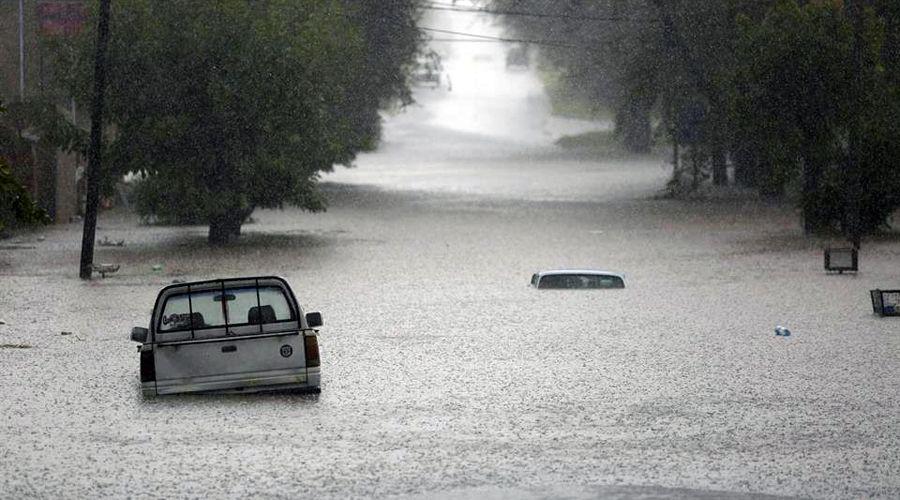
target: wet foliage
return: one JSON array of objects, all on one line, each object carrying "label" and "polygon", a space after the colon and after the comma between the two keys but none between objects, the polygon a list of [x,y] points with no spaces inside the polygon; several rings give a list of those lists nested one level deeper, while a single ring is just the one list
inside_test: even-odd
[{"label": "wet foliage", "polygon": [[674,175],[669,187],[674,195],[697,190],[702,183],[728,184],[728,164],[734,167],[734,181],[767,196],[793,195],[802,207],[805,229],[810,232],[840,230],[846,234],[872,232],[885,227],[900,204],[900,180],[894,159],[900,152],[900,31],[898,3],[880,0],[868,1],[731,0],[712,2],[645,0],[566,2],[494,0],[491,5],[508,14],[503,17],[513,31],[542,45],[540,54],[575,99],[592,103],[593,108],[613,110],[620,139],[632,151],[647,151],[655,138],[673,144]]},{"label": "wet foliage", "polygon": [[[239,235],[241,225],[256,207],[281,207],[285,202],[314,212],[326,206],[316,187],[320,172],[328,172],[337,164],[349,165],[358,151],[373,148],[379,133],[379,108],[394,100],[409,101],[403,70],[414,56],[418,42],[413,2],[365,2],[313,1],[215,2],[130,0],[115,3],[111,15],[106,112],[113,131],[109,136],[107,175],[139,173],[142,179],[136,188],[136,207],[144,215],[175,222],[202,222],[210,226],[210,243],[224,243]],[[86,103],[92,72],[93,33],[88,29],[69,46],[57,49],[74,96]]]},{"label": "wet foliage", "polygon": [[49,223],[49,217],[31,198],[27,191],[21,185],[13,175],[11,167],[0,157],[0,235],[9,226]]},{"label": "wet foliage", "polygon": [[55,120],[51,117],[47,117],[47,108],[21,103],[13,103],[11,114],[0,102],[0,236],[9,227],[24,225],[40,224],[50,222],[47,213],[39,207],[18,179],[8,159],[22,160],[21,163],[26,163],[28,145],[22,135],[23,130],[31,124],[45,125],[50,134],[45,135],[44,141],[53,144],[57,141],[64,142],[69,139],[68,131],[75,127],[67,127],[59,136],[51,133],[58,130],[54,125],[65,122]]}]

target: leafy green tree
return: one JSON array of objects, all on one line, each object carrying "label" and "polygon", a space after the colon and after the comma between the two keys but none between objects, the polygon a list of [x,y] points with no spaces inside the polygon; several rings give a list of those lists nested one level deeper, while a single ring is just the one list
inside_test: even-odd
[{"label": "leafy green tree", "polygon": [[[884,58],[885,30],[884,18],[875,9],[862,10],[860,19],[854,20],[841,2],[812,2],[803,4],[790,0],[780,0],[759,20],[742,19],[736,79],[732,125],[736,137],[756,152],[759,174],[769,186],[780,187],[792,179],[800,180],[800,198],[805,230],[813,232],[840,228],[849,234],[851,209],[859,209],[861,231],[870,232],[885,226],[891,213],[898,205],[897,167],[890,157],[898,153],[900,109],[896,87],[889,77],[898,67]],[[859,137],[859,143],[852,147],[853,137]]]},{"label": "leafy green tree", "polygon": [[[20,178],[33,162],[39,161],[34,157],[36,151],[53,154],[58,150],[70,152],[78,152],[83,150],[85,137],[84,133],[72,124],[68,120],[50,100],[37,98],[25,101],[13,101],[7,106],[0,105],[0,230],[10,226],[44,224],[51,222],[49,216],[30,195],[17,179],[17,173]],[[31,141],[26,139],[26,135],[34,136]]]},{"label": "leafy green tree", "polygon": [[31,198],[25,188],[13,176],[12,169],[1,156],[0,158],[0,235],[9,226],[21,225],[44,224],[49,223],[49,218],[45,211],[39,207]]},{"label": "leafy green tree", "polygon": [[395,104],[406,105],[413,103],[407,79],[420,47],[421,33],[417,25],[419,18],[419,0],[341,0],[342,9],[361,37],[363,54],[359,61],[361,65],[348,75],[352,78],[352,89],[341,104],[341,112],[352,117],[354,139],[360,149],[371,150],[375,148],[380,137],[382,119],[378,110]]},{"label": "leafy green tree", "polygon": [[540,57],[559,74],[562,88],[573,99],[587,103],[595,112],[610,111],[614,114],[617,133],[630,151],[647,152],[652,144],[651,113],[657,103],[663,53],[659,30],[647,21],[652,16],[650,4],[644,0],[597,1],[567,0],[558,1],[536,0],[493,0],[490,5],[501,12],[510,12],[503,19],[514,32],[524,38],[550,42],[540,48]]},{"label": "leafy green tree", "polygon": [[[386,99],[403,94],[404,87],[393,80],[369,81],[366,72],[371,65],[366,35],[339,0],[195,1],[124,0],[113,3],[108,64],[107,116],[113,125],[107,157],[110,175],[135,172],[145,177],[139,187],[138,207],[164,219],[180,221],[194,218],[209,225],[209,243],[222,244],[239,235],[242,224],[256,207],[281,207],[285,202],[312,211],[324,210],[325,203],[316,186],[320,172],[331,170],[335,164],[347,164],[377,136],[377,109]],[[71,58],[73,91],[84,101],[90,80],[90,50],[94,36],[88,31],[77,42],[77,50],[60,53]],[[360,82],[371,85],[371,96],[359,97],[366,89]]]},{"label": "leafy green tree", "polygon": [[[5,156],[11,156],[21,145],[21,140],[16,132],[15,125],[23,126],[24,122],[11,118],[5,107],[0,102],[0,234],[10,226],[40,224],[45,224],[49,222],[49,218],[45,211],[34,202],[27,191],[15,177],[12,168],[7,162]],[[15,110],[20,111],[23,107],[20,102],[10,106]]]},{"label": "leafy green tree", "polygon": [[[900,3],[888,0],[729,0],[702,3],[691,0],[567,0],[562,2],[493,0],[495,7],[532,15],[508,15],[505,21],[516,31],[531,38],[568,42],[564,47],[543,47],[544,57],[569,77],[569,83],[616,110],[616,125],[629,148],[637,151],[646,145],[651,118],[656,113],[666,134],[675,147],[675,173],[672,185],[678,189],[695,189],[711,174],[714,184],[725,184],[728,158],[734,163],[736,182],[758,189],[762,195],[781,196],[790,186],[797,185],[806,231],[841,229],[846,233],[874,231],[886,225],[892,212],[900,205],[900,169],[894,159],[900,155]],[[689,161],[690,183],[685,183],[679,167],[682,155]]]}]

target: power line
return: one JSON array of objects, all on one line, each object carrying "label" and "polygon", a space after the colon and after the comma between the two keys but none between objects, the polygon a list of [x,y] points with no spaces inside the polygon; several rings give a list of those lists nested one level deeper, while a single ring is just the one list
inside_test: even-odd
[{"label": "power line", "polygon": [[[428,39],[425,41],[454,42],[493,42],[520,43],[562,48],[583,48],[584,46],[575,44],[560,40],[527,39],[495,36],[455,31],[429,27],[417,26],[419,30],[430,32],[468,37],[469,38],[448,38]],[[361,17],[347,14],[343,15],[348,18],[359,20]],[[392,16],[388,16],[383,19],[397,19]]]},{"label": "power line", "polygon": [[421,6],[422,9],[443,11],[460,12],[481,13],[508,16],[547,18],[582,21],[615,22],[660,22],[656,19],[648,19],[630,18],[618,16],[598,16],[543,13],[482,8],[460,7],[443,4],[431,3],[431,5],[425,5]]},{"label": "power line", "polygon": [[[419,29],[425,31],[446,34],[464,36],[469,37],[469,40],[474,39],[485,41],[491,41],[515,43],[522,43],[573,48],[577,48],[577,46],[563,41],[545,40],[533,40],[513,38],[502,37],[462,32],[420,26]],[[461,41],[470,41],[465,39],[457,39]]]},{"label": "power line", "polygon": [[[498,40],[476,39],[450,38],[430,38],[426,41],[433,42],[460,42],[483,43],[510,43],[503,40]],[[520,43],[526,43],[524,40]]]}]

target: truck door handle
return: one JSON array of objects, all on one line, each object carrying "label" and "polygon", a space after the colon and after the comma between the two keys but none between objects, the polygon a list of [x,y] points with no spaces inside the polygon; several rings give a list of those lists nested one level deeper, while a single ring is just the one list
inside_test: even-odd
[{"label": "truck door handle", "polygon": [[222,352],[236,352],[236,346],[232,345],[228,345],[230,346],[223,346],[221,349]]}]

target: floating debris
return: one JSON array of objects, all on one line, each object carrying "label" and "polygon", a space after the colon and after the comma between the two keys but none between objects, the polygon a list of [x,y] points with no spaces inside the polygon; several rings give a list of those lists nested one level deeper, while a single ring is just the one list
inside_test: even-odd
[{"label": "floating debris", "polygon": [[782,326],[779,325],[775,327],[775,334],[776,336],[780,336],[787,337],[791,335],[791,331],[786,328]]},{"label": "floating debris", "polygon": [[900,289],[888,290],[875,289],[870,291],[870,295],[874,312],[880,316],[900,316]]},{"label": "floating debris", "polygon": [[32,348],[32,346],[27,344],[0,344],[0,349],[28,349]]},{"label": "floating debris", "polygon": [[858,250],[855,248],[826,248],[824,251],[824,268],[828,273],[836,272],[841,275],[845,272],[858,272]]},{"label": "floating debris", "polygon": [[102,263],[93,265],[93,270],[101,275],[101,277],[105,279],[106,275],[116,273],[120,268],[120,264],[114,264]]},{"label": "floating debris", "polygon": [[64,336],[73,335],[73,332],[69,331],[61,331],[60,334]]},{"label": "floating debris", "polygon": [[160,264],[155,264],[152,266],[152,270],[157,272],[162,270],[163,266]]},{"label": "floating debris", "polygon": [[109,237],[105,237],[97,242],[99,246],[112,247],[125,247],[125,240],[123,239],[114,241],[107,238]]}]

